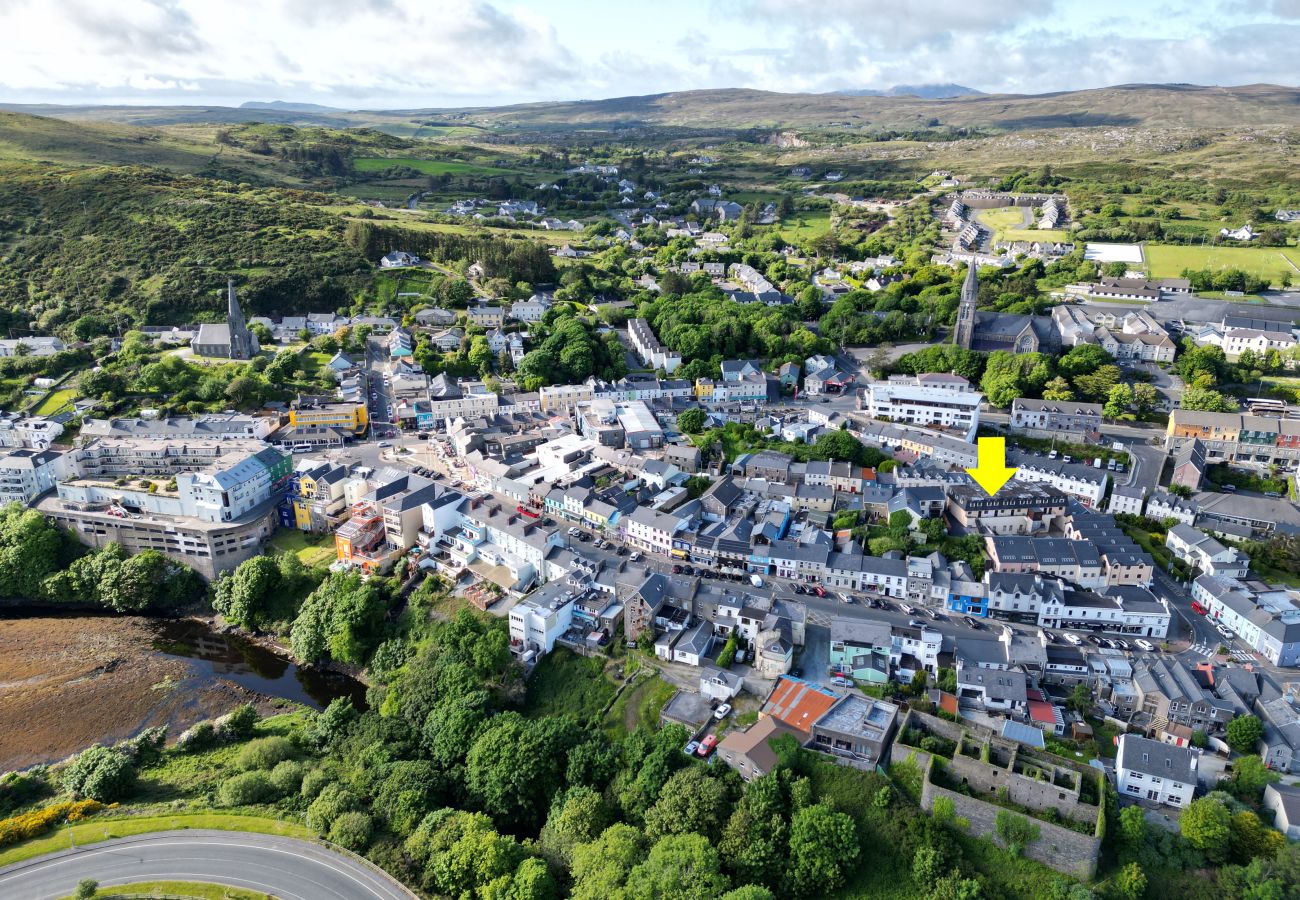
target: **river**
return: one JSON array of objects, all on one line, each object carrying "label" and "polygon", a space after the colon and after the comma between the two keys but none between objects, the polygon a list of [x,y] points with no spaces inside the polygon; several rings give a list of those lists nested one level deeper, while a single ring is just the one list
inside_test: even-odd
[{"label": "river", "polygon": [[201,621],[103,614],[6,611],[0,619],[0,772],[61,759],[94,742],[112,743],[156,725],[167,724],[172,737],[199,720],[215,717],[244,702],[256,702],[266,711],[298,704],[318,709],[336,697],[347,696],[363,706],[365,686],[346,675],[299,667],[291,661],[243,637],[219,633]]}]

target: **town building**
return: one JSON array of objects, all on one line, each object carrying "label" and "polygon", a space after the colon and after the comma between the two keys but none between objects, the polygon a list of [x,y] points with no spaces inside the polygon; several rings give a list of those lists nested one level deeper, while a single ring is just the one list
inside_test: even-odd
[{"label": "town building", "polygon": [[250,360],[261,351],[257,338],[247,326],[238,302],[233,279],[228,281],[227,292],[227,321],[223,324],[202,324],[191,346],[196,356],[221,358],[243,361]]},{"label": "town building", "polygon": [[869,383],[860,394],[860,409],[872,418],[904,423],[909,425],[938,427],[952,430],[965,441],[972,441],[978,428],[980,407],[984,395],[973,389],[966,379],[956,375],[933,373],[914,376],[891,376],[888,380]]},{"label": "town building", "polygon": [[1027,432],[1033,436],[1059,436],[1062,440],[1095,441],[1100,439],[1102,412],[1101,404],[1072,401],[1053,401],[1024,398],[1018,398],[1012,401],[1010,423],[1012,428]]},{"label": "town building", "polygon": [[1189,748],[1177,747],[1130,733],[1119,736],[1116,763],[1116,778],[1119,795],[1180,808],[1187,806],[1193,798],[1198,778],[1199,751]]}]

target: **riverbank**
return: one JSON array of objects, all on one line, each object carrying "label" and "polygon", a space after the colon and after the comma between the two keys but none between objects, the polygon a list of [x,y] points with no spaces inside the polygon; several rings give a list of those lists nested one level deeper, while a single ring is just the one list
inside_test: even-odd
[{"label": "riverbank", "polygon": [[0,772],[61,760],[93,743],[112,744],[153,726],[167,725],[172,739],[197,722],[219,716],[243,703],[254,702],[265,714],[301,706],[319,709],[338,696],[347,696],[363,706],[365,685],[342,673],[300,668],[273,650],[274,641],[218,632],[204,618],[172,619],[104,614],[38,614],[0,617]]}]

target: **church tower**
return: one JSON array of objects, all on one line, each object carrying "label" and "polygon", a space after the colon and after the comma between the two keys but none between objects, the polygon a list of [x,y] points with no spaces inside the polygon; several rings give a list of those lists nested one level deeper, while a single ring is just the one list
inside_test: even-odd
[{"label": "church tower", "polygon": [[227,323],[229,331],[230,351],[229,358],[235,360],[250,360],[261,350],[256,337],[248,328],[238,303],[233,279],[228,279],[228,302]]},{"label": "church tower", "polygon": [[965,349],[971,349],[974,335],[978,294],[977,263],[972,255],[961,290],[959,307],[954,334],[954,344]]}]

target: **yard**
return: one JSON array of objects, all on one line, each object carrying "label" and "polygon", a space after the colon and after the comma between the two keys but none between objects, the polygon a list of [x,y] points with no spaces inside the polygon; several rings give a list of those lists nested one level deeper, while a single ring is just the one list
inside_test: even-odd
[{"label": "yard", "polygon": [[427,175],[438,175],[442,174],[484,176],[521,174],[523,170],[483,165],[449,160],[433,160],[409,157],[360,157],[353,160],[356,172],[380,172],[396,166],[408,167]]},{"label": "yard", "polygon": [[1236,489],[1261,493],[1273,492],[1285,496],[1289,495],[1289,479],[1285,477],[1268,477],[1252,472],[1230,467],[1225,464],[1216,464],[1207,469],[1207,479],[1216,486],[1233,485]]},{"label": "yard", "polygon": [[826,232],[830,229],[830,211],[818,209],[796,211],[778,225],[777,229],[784,239],[791,242],[796,242],[815,237]]},{"label": "yard", "polygon": [[555,715],[570,715],[582,721],[592,720],[603,712],[614,696],[616,685],[605,673],[607,660],[604,656],[586,657],[558,647],[543,657],[529,677],[524,708],[524,714],[532,718]]},{"label": "yard", "polygon": [[[993,231],[995,243],[1002,241],[1029,241],[1040,240],[1063,241],[1069,239],[1069,232],[1062,230],[1040,230],[1033,227],[1024,227],[1026,207],[1004,207],[975,211],[975,219]],[[1030,208],[1030,221],[1034,220],[1034,211]]]},{"label": "yard", "polygon": [[1228,247],[1148,244],[1144,245],[1149,274],[1154,278],[1180,277],[1184,270],[1212,270],[1235,269],[1270,279],[1273,284],[1280,284],[1283,275],[1289,275],[1292,281],[1300,281],[1300,251],[1293,247],[1284,248],[1264,247]]},{"label": "yard", "polygon": [[74,401],[79,393],[74,389],[62,389],[51,393],[34,409],[33,414],[39,416],[48,416],[57,413]]},{"label": "yard", "polygon": [[278,530],[269,543],[270,548],[278,551],[296,553],[301,561],[307,566],[324,566],[334,561],[336,557],[335,542],[332,534],[316,535],[294,529],[283,528]]}]

